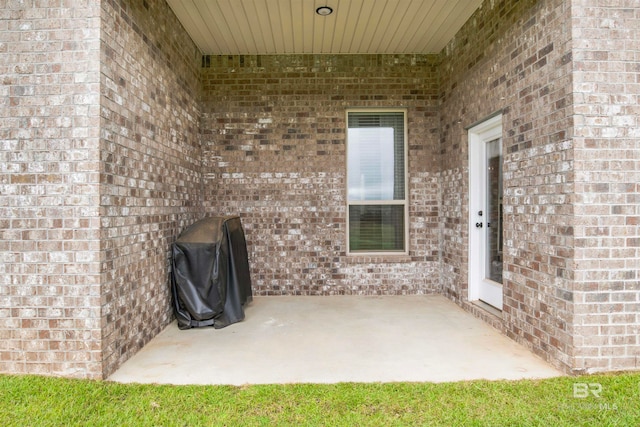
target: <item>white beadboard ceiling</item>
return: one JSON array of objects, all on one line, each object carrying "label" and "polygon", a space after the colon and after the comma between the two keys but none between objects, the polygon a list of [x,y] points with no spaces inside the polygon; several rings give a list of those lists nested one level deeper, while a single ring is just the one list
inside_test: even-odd
[{"label": "white beadboard ceiling", "polygon": [[[204,54],[216,55],[235,54],[290,54],[294,53],[347,54],[365,53],[372,54],[399,53],[438,53],[455,34],[481,4],[483,0],[166,0],[191,37]],[[328,5],[335,11],[329,16],[323,17],[315,13],[316,7]]]}]

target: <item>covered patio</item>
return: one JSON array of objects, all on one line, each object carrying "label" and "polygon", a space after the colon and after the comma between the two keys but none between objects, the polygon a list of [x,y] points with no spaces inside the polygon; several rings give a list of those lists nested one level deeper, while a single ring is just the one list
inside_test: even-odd
[{"label": "covered patio", "polygon": [[[243,383],[310,381],[430,381],[538,376],[528,360],[558,376],[527,349],[567,375],[640,369],[640,55],[640,5],[626,0],[481,0],[372,2],[364,0],[95,0],[82,2],[6,1],[0,11],[0,158],[0,372],[125,381]],[[184,229],[206,216],[240,216],[246,231],[254,300],[243,323],[221,330],[178,331],[172,319],[169,248]],[[371,126],[377,161],[394,157],[393,167],[370,168],[385,191],[367,201],[364,175],[348,161],[367,158],[354,135]],[[479,300],[493,305],[499,312],[480,307]]]},{"label": "covered patio", "polygon": [[210,328],[179,330],[175,322],[170,325],[112,375],[109,380],[120,382],[185,384],[230,384],[373,382],[441,382],[480,379],[514,379],[555,377],[563,374],[525,348],[440,295],[404,296],[257,297],[247,308],[245,321],[217,330]]}]

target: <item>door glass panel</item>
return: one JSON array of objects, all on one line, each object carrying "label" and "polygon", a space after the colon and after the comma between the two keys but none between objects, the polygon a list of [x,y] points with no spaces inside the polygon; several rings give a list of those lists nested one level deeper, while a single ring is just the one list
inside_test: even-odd
[{"label": "door glass panel", "polygon": [[503,237],[502,228],[502,163],[501,140],[496,139],[486,143],[486,206],[487,224],[486,231],[485,278],[502,284],[503,259],[502,248],[502,241]]}]

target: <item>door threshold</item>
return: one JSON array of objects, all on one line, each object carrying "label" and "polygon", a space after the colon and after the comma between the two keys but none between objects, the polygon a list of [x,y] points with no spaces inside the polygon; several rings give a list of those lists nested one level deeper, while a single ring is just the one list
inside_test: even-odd
[{"label": "door threshold", "polygon": [[471,301],[472,304],[493,315],[499,318],[502,318],[502,311],[491,305],[480,300],[474,300],[476,301]]}]

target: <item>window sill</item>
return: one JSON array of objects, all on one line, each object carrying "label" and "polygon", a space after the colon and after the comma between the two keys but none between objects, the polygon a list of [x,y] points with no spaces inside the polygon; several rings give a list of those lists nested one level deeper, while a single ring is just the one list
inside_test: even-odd
[{"label": "window sill", "polygon": [[374,264],[385,263],[407,263],[412,262],[412,258],[407,254],[397,254],[399,255],[391,254],[348,254],[345,259],[346,262],[350,264],[369,264],[376,263]]}]

